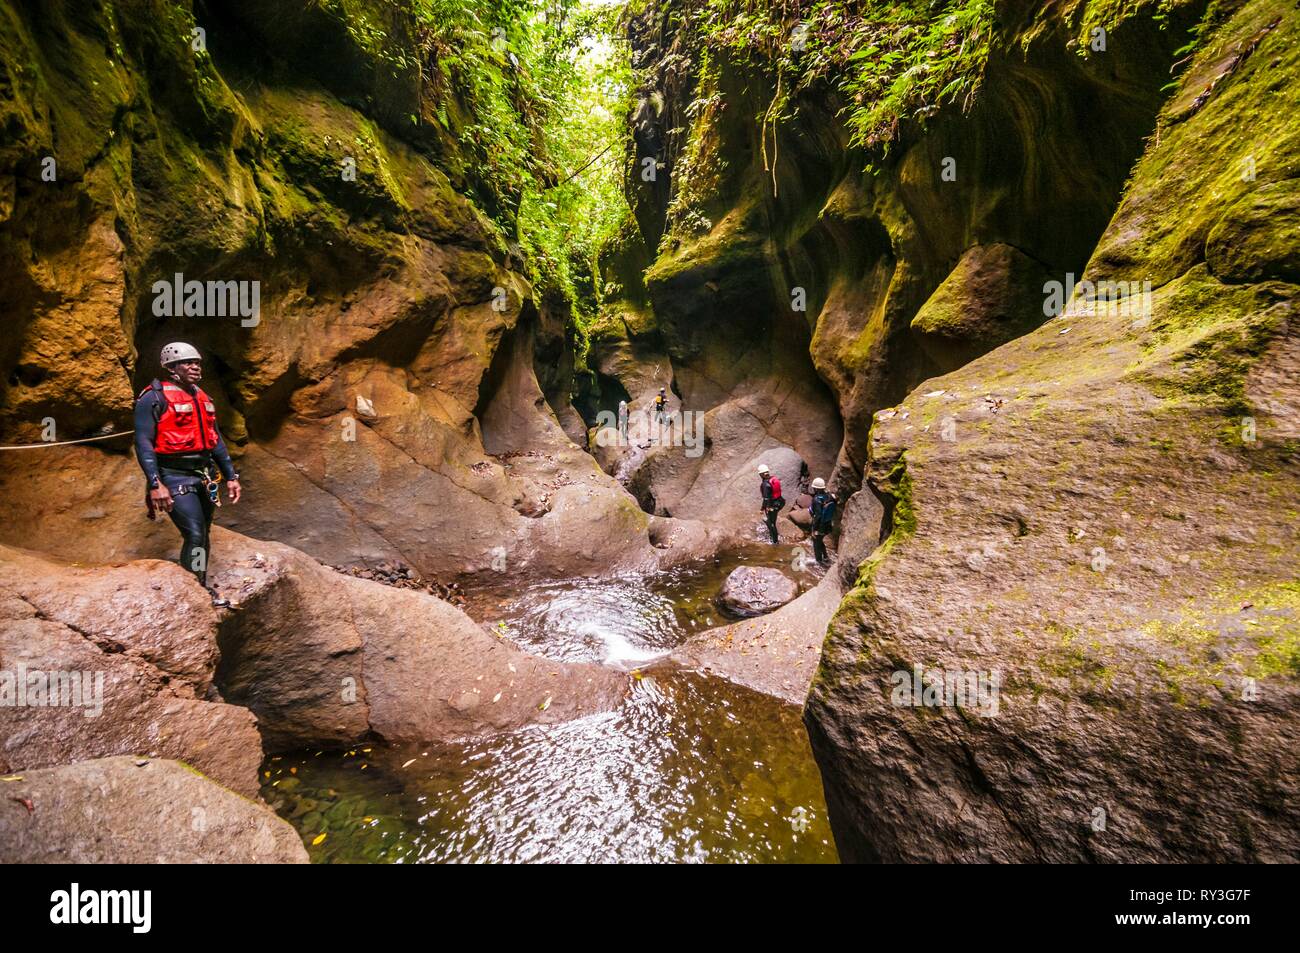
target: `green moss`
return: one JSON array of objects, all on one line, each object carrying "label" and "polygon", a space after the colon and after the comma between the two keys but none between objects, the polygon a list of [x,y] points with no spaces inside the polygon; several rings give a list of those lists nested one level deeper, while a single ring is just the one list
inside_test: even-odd
[{"label": "green moss", "polygon": [[1157,661],[1155,666],[1171,692],[1184,701],[1197,690],[1213,686],[1229,692],[1238,690],[1240,678],[1300,678],[1300,581],[1279,581],[1243,588],[1225,585],[1205,596],[1189,600],[1176,617],[1150,621],[1141,631],[1177,653]]}]

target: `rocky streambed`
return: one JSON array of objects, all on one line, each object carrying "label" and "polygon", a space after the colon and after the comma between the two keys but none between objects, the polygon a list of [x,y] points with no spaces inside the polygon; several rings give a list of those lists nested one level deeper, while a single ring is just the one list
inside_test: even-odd
[{"label": "rocky streambed", "polygon": [[[682,645],[724,621],[712,599],[736,566],[783,566],[792,559],[790,547],[744,547],[697,565],[652,574],[541,583],[513,593],[477,593],[469,602],[498,637],[561,663],[599,663],[623,672],[627,691],[614,709],[549,726],[535,726],[484,737],[432,743],[364,744],[333,750],[312,749],[272,756],[262,767],[262,797],[298,830],[315,862],[598,861],[835,862],[819,775],[795,704],[712,675],[685,670],[669,658]],[[809,590],[819,581],[809,566],[802,574],[791,570],[792,584]]]}]

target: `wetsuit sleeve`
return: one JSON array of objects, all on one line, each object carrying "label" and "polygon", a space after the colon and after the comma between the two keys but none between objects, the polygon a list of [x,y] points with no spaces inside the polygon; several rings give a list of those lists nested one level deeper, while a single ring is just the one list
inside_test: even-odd
[{"label": "wetsuit sleeve", "polygon": [[159,474],[155,446],[157,431],[157,418],[156,413],[158,396],[156,391],[150,390],[136,402],[134,414],[135,444],[137,459],[147,481],[151,483]]},{"label": "wetsuit sleeve", "polygon": [[218,424],[217,428],[217,442],[212,452],[213,458],[220,469],[222,474],[227,481],[235,479],[236,473],[227,447]]}]

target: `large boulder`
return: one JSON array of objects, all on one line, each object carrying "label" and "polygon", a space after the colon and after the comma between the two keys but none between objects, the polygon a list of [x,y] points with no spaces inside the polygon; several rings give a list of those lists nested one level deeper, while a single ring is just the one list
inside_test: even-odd
[{"label": "large boulder", "polygon": [[[1087,281],[1156,287],[1105,308],[1080,300],[1062,317],[953,373],[924,383],[896,409],[875,415],[867,477],[886,502],[887,539],[866,561],[831,624],[805,712],[841,857],[847,860],[1215,862],[1300,860],[1300,678],[1299,523],[1278,516],[1300,498],[1297,434],[1300,287],[1290,282],[1284,248],[1294,220],[1242,212],[1300,163],[1300,22],[1287,2],[1246,3],[1201,45],[1086,272]],[[1258,268],[1221,248],[1207,267],[1206,242],[1230,210],[1241,254],[1259,252]],[[1259,141],[1270,144],[1256,180],[1241,174]]]},{"label": "large boulder", "polygon": [[802,705],[817,666],[827,625],[840,602],[841,588],[836,574],[828,573],[815,587],[767,614],[707,630],[691,636],[671,654],[677,664],[704,671],[778,698],[792,705]]},{"label": "large boulder", "polygon": [[254,711],[269,751],[321,744],[350,744],[375,733],[390,741],[431,741],[561,721],[615,707],[625,693],[626,676],[601,666],[554,662],[524,653],[436,596],[343,575],[284,545],[247,539],[219,529],[214,536],[214,584],[235,606],[221,628],[221,660],[217,678],[226,699]]},{"label": "large boulder", "polygon": [[184,760],[241,795],[256,797],[263,750],[254,715],[244,708],[224,703],[215,688],[219,623],[207,593],[180,566],[151,560],[97,569],[72,566],[0,545],[0,771],[31,769],[117,754],[136,754]]},{"label": "large boulder", "polygon": [[1042,305],[1042,287],[1053,276],[1044,266],[1018,249],[1004,243],[995,242],[987,245],[974,245],[965,251],[955,267],[917,312],[910,327],[920,334],[922,342],[940,366],[955,367],[1040,325],[1046,318]]},{"label": "large boulder", "polygon": [[743,618],[766,614],[794,600],[799,595],[799,584],[777,568],[742,566],[732,571],[728,576],[717,598],[718,605],[730,615]]},{"label": "large boulder", "polygon": [[0,863],[117,864],[233,863],[308,863],[308,855],[296,831],[267,807],[233,793],[177,761],[118,756],[29,771],[2,780],[4,797],[0,804]]}]

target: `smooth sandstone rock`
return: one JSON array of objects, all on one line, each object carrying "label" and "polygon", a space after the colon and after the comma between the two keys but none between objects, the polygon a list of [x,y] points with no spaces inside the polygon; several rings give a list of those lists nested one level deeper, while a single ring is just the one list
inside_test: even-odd
[{"label": "smooth sandstone rock", "polygon": [[564,664],[529,655],[485,630],[458,609],[432,595],[339,574],[287,546],[247,539],[218,529],[213,547],[221,569],[212,576],[213,585],[236,605],[223,624],[218,679],[227,700],[254,711],[268,750],[282,750],[309,745],[354,743],[374,733],[390,741],[430,741],[510,729],[533,723],[552,723],[613,708],[626,692],[626,675],[601,666]]},{"label": "smooth sandstone rock", "polygon": [[5,799],[0,804],[0,863],[121,864],[223,863],[308,863],[307,853],[296,831],[263,804],[244,798],[177,761],[118,756],[22,772],[19,780],[4,782]]},{"label": "smooth sandstone rock", "polygon": [[[218,621],[206,592],[178,565],[152,561],[95,569],[70,566],[0,545],[0,671],[14,679],[22,671],[33,682],[23,705],[11,696],[0,708],[0,771],[36,768],[117,754],[139,754],[184,760],[239,794],[256,798],[263,750],[255,718],[247,709],[222,702],[212,683],[218,651]],[[34,685],[48,686],[38,702]]]}]

